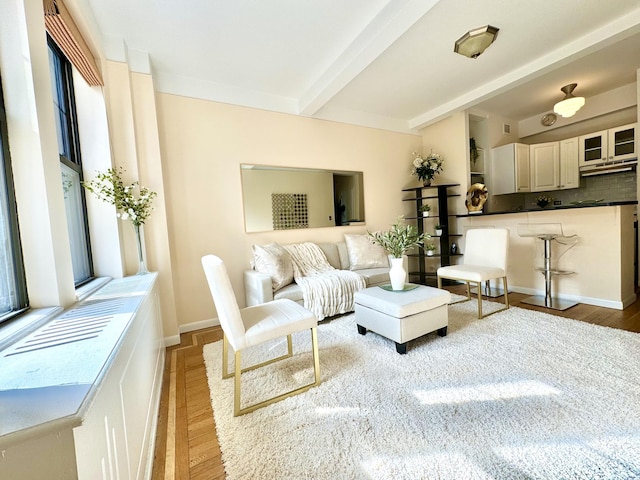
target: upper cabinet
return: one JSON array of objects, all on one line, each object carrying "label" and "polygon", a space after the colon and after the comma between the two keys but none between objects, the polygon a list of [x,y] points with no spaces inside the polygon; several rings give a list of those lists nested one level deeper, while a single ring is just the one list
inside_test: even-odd
[{"label": "upper cabinet", "polygon": [[580,180],[579,163],[579,140],[578,136],[573,138],[564,140],[559,142],[559,152],[560,182],[559,189],[565,189],[578,188]]},{"label": "upper cabinet", "polygon": [[491,149],[491,193],[495,195],[526,192],[530,192],[530,186],[529,145],[513,143]]},{"label": "upper cabinet", "polygon": [[559,153],[559,142],[550,142],[546,143],[536,144],[530,146],[531,192],[554,190],[559,188],[560,182]]},{"label": "upper cabinet", "polygon": [[531,192],[578,188],[580,179],[578,162],[579,138],[575,137],[564,141],[530,145],[531,187]]},{"label": "upper cabinet", "polygon": [[599,166],[605,166],[609,163],[626,162],[638,159],[637,154],[635,138],[637,127],[637,123],[596,132],[591,134],[583,135],[579,137],[579,165],[582,170],[594,169]]}]

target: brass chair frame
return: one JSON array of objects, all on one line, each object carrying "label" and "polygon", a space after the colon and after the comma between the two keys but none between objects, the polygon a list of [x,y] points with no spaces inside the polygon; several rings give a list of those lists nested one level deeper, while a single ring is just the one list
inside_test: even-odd
[{"label": "brass chair frame", "polygon": [[225,333],[223,337],[222,362],[222,378],[226,379],[234,377],[234,416],[240,416],[284,399],[304,392],[315,386],[320,385],[320,375],[317,334],[317,328],[310,328],[311,333],[314,373],[314,381],[308,384],[248,406],[243,408],[241,406],[241,375],[246,372],[260,368],[291,357],[293,356],[292,335],[287,335],[287,353],[277,357],[245,368],[241,368],[241,350],[234,351],[234,370],[231,374],[229,371],[229,351],[230,345]]},{"label": "brass chair frame", "polygon": [[[504,283],[504,287],[505,307],[490,313],[483,315],[482,302],[483,297],[481,293],[481,286],[482,282],[475,282],[477,289],[478,318],[481,319],[499,312],[506,310],[510,308],[508,296],[508,293],[507,276],[501,277]],[[466,285],[467,298],[455,302],[451,302],[450,305],[465,302],[472,300],[470,288],[471,282],[462,280],[457,278],[438,276],[437,281],[438,288],[442,289],[442,278],[445,278],[454,280],[463,281]]]}]

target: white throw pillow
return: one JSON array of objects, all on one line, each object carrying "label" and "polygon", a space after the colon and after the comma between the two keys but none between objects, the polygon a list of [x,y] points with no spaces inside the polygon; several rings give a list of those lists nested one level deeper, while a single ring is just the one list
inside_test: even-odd
[{"label": "white throw pillow", "polygon": [[346,234],[344,235],[350,262],[350,270],[360,270],[364,269],[389,267],[389,263],[387,254],[381,246],[373,243],[370,239],[368,235],[356,234]]},{"label": "white throw pillow", "polygon": [[275,242],[265,245],[252,245],[253,257],[253,262],[255,270],[261,273],[269,275],[272,280],[272,287],[274,292],[293,282],[293,265],[290,257],[284,248]]}]

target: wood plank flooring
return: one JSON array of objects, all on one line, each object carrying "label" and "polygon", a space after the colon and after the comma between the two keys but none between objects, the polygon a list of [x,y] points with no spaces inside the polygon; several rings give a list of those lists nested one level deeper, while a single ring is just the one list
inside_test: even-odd
[{"label": "wood plank flooring", "polygon": [[[211,480],[226,479],[215,428],[201,346],[222,339],[222,331],[218,326],[181,335],[181,344],[168,348],[166,358],[162,389],[152,480]],[[544,311],[557,315],[596,324],[640,333],[640,300],[622,311],[580,304],[564,311],[552,310],[520,303],[527,295],[512,293],[509,297],[511,305],[533,310]],[[463,285],[447,288],[454,293],[465,294]],[[502,296],[492,301],[504,301]]]}]

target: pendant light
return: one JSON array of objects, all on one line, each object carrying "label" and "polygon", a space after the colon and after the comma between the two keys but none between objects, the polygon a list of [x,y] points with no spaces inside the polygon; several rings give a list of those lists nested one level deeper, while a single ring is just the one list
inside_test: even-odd
[{"label": "pendant light", "polygon": [[573,91],[577,86],[576,82],[562,87],[561,90],[565,95],[564,99],[554,105],[554,112],[565,118],[572,117],[585,103],[585,97],[577,97],[572,94]]}]

